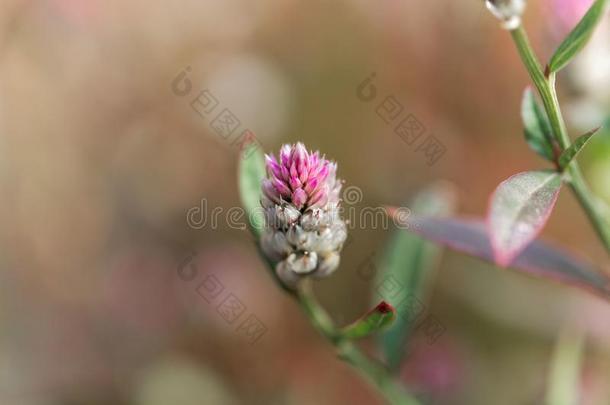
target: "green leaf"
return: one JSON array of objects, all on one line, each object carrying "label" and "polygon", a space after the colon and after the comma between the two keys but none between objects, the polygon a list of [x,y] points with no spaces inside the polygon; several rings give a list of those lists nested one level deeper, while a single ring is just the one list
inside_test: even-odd
[{"label": "green leaf", "polygon": [[587,143],[589,140],[601,127],[598,127],[584,134],[575,140],[575,141],[570,147],[563,151],[559,158],[558,162],[561,169],[565,169],[567,166]]},{"label": "green leaf", "polygon": [[366,337],[383,329],[389,325],[394,321],[396,312],[392,306],[384,301],[382,301],[361,318],[352,324],[342,329],[341,336],[348,339],[358,339]]},{"label": "green leaf", "polygon": [[552,57],[547,68],[549,73],[557,72],[570,62],[570,61],[586,44],[591,36],[594,29],[604,13],[606,8],[607,0],[596,0],[581,20],[560,45],[555,52]]},{"label": "green leaf", "polygon": [[241,153],[238,171],[238,179],[240,196],[243,208],[244,208],[251,231],[258,240],[264,225],[264,217],[262,208],[260,202],[262,194],[261,183],[266,174],[263,154],[256,144],[252,143],[244,148]]},{"label": "green leaf", "polygon": [[[384,251],[381,262],[382,266],[377,275],[376,285],[378,293],[387,284],[398,283],[399,289],[380,297],[396,307],[398,316],[394,324],[381,335],[378,341],[378,345],[383,353],[390,368],[396,372],[404,355],[404,349],[412,330],[414,320],[410,310],[404,303],[408,301],[415,302],[424,297],[434,277],[434,270],[440,256],[440,249],[432,243],[428,242],[413,234],[402,230],[395,230]],[[410,206],[412,213],[427,216],[443,216],[451,213],[455,204],[454,190],[445,183],[438,183],[420,193]]]},{"label": "green leaf", "polygon": [[524,127],[524,132],[526,140],[530,147],[537,153],[544,158],[550,161],[554,161],[553,142],[551,127],[545,112],[538,104],[535,99],[532,89],[528,86],[524,92],[521,107],[521,114]]},{"label": "green leaf", "polygon": [[548,219],[554,206],[562,184],[560,173],[550,171],[534,171],[522,172],[510,177],[499,185],[491,196],[487,217],[489,235],[496,263],[501,266],[508,266],[518,254],[522,252],[542,230]]}]

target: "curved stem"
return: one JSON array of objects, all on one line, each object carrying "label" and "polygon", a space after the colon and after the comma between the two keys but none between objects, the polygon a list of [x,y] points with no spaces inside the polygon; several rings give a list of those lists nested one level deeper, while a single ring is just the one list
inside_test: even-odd
[{"label": "curved stem", "polygon": [[[531,47],[525,30],[521,26],[511,31],[513,40],[528,72],[540,95],[551,125],[554,137],[564,151],[571,143],[561,111],[559,104],[555,87],[555,73],[547,75],[542,71],[541,66]],[[605,247],[610,254],[610,224],[600,210],[599,204],[585,182],[577,162],[573,160],[565,170],[569,176],[568,180],[572,190],[593,226],[595,230]]]},{"label": "curved stem", "polygon": [[385,367],[377,362],[369,358],[351,341],[342,337],[341,334],[326,311],[322,308],[315,298],[311,286],[309,279],[304,279],[299,286],[297,293],[297,299],[301,307],[315,328],[333,344],[337,350],[339,357],[356,368],[365,378],[368,382],[379,390],[390,404],[397,405],[419,405],[419,402],[414,398],[406,393],[404,389],[394,381]]}]

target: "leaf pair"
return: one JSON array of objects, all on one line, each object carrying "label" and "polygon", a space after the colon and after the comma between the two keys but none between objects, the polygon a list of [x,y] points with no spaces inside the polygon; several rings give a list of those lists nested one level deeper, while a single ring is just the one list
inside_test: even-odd
[{"label": "leaf pair", "polygon": [[521,107],[521,114],[524,126],[524,132],[525,138],[531,149],[547,160],[555,163],[561,171],[565,169],[587,143],[592,136],[601,128],[599,127],[594,129],[577,138],[576,141],[560,154],[556,153],[558,146],[554,140],[552,130],[546,112],[538,104],[535,99],[534,94],[531,88],[527,87],[524,92]]}]

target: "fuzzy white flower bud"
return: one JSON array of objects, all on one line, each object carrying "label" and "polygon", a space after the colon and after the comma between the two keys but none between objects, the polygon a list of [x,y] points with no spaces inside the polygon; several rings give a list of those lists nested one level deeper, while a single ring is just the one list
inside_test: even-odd
[{"label": "fuzzy white flower bud", "polygon": [[286,261],[290,269],[299,275],[306,274],[310,273],[316,269],[318,263],[317,256],[317,252],[304,252],[296,254],[294,253],[290,254],[286,260]]},{"label": "fuzzy white flower bud", "polygon": [[261,239],[261,246],[263,251],[267,257],[274,261],[280,260],[286,257],[293,249],[287,239],[285,234],[280,231],[270,231],[263,233]]},{"label": "fuzzy white flower bud", "polygon": [[322,278],[327,276],[333,272],[339,265],[340,259],[340,255],[336,252],[329,252],[324,254],[318,258],[318,269],[313,275],[313,277],[318,278]]}]

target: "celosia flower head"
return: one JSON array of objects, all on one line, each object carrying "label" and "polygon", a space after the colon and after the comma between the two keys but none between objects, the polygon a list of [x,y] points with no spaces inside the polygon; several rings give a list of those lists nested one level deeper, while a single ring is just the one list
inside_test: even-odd
[{"label": "celosia flower head", "polygon": [[266,256],[276,264],[276,274],[285,286],[294,288],[299,280],[307,276],[324,277],[332,273],[339,266],[339,253],[347,236],[345,222],[340,218],[338,210],[340,199],[341,182],[336,177],[337,165],[316,152],[308,152],[303,144],[283,145],[277,159],[272,155],[266,155],[267,178],[262,183],[263,198],[261,202],[265,210],[266,227],[261,238],[261,247]]},{"label": "celosia flower head", "polygon": [[263,201],[264,205],[277,204],[288,202],[299,210],[303,211],[309,208],[322,207],[329,203],[338,202],[341,185],[336,178],[336,163],[330,161],[321,156],[318,151],[309,153],[301,142],[294,145],[285,145],[281,148],[278,160],[272,155],[266,155],[266,166],[269,179],[263,180],[263,193],[268,201]]}]

